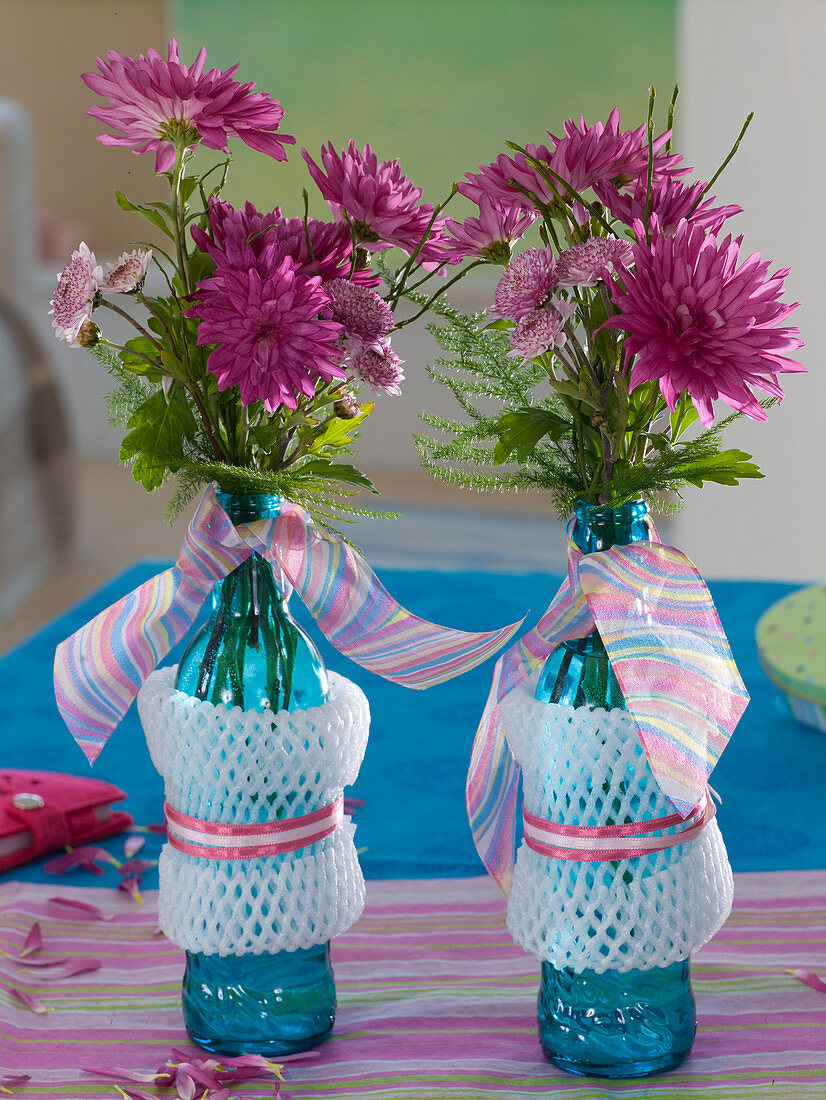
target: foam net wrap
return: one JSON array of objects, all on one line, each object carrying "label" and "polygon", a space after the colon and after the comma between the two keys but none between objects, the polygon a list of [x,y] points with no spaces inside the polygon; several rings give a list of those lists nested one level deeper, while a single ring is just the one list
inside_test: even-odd
[{"label": "foam net wrap", "polygon": [[[539,854],[521,842],[508,903],[508,927],[515,941],[529,952],[559,968],[624,971],[664,966],[687,957],[711,938],[729,915],[733,897],[733,877],[716,820],[711,820],[696,838],[659,852],[621,860],[594,862],[558,859]],[[501,719],[511,750],[523,769],[524,804],[532,814],[567,825],[590,826],[649,820],[674,814],[673,808],[661,792],[646,761],[633,720],[625,711],[551,705],[534,699],[538,672],[510,694],[502,704]]]},{"label": "foam net wrap", "polygon": [[[198,701],[175,690],[175,667],[153,671],[142,688],[137,701],[153,762],[165,781],[166,801],[175,809],[194,818],[226,824],[269,822],[279,816],[299,817],[332,802],[356,779],[367,743],[370,710],[362,690],[346,679],[330,671],[328,702],[305,711],[254,712]],[[160,861],[159,924],[169,939],[188,951],[224,955],[256,954],[312,947],[339,935],[357,920],[364,906],[364,883],[353,840],[354,828],[347,817],[328,837],[288,855],[238,860],[209,859],[191,856],[165,844]]]}]

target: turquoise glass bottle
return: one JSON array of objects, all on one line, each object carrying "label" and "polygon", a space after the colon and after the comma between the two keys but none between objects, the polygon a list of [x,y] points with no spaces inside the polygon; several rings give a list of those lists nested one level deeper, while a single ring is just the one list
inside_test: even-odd
[{"label": "turquoise glass bottle", "polygon": [[[549,1061],[572,1074],[617,1078],[639,1077],[669,1070],[680,1064],[689,1053],[697,1028],[689,959],[668,966],[627,972],[562,969],[543,961],[538,1002],[539,1039]],[[536,698],[545,703],[589,708],[628,709],[597,630],[585,638],[561,643],[546,659],[536,689]],[[576,507],[572,539],[584,554],[648,539],[647,507],[639,501],[616,508],[580,503]],[[580,823],[588,826],[616,824],[612,821],[587,820]]]},{"label": "turquoise glass bottle", "polygon": [[[176,688],[200,700],[257,711],[306,709],[326,702],[328,690],[326,669],[314,644],[292,618],[269,563],[255,553],[214,587],[210,619],[191,641],[178,667]],[[282,1055],[312,1048],[327,1038],[333,1026],[336,1009],[336,993],[328,943],[303,950],[229,956],[187,952],[182,994],[185,1021],[191,1040],[210,1052],[231,1055],[253,1052],[268,1055]],[[219,501],[235,524],[278,516],[279,497],[268,494],[232,494],[218,491]],[[272,818],[287,816],[292,794],[273,796]]]}]

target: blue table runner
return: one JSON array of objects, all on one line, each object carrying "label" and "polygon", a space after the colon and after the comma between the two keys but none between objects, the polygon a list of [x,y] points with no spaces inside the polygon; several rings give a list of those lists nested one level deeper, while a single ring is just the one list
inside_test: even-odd
[{"label": "blue table runner", "polygon": [[[370,741],[359,779],[349,794],[365,800],[355,817],[362,864],[367,878],[460,877],[482,873],[465,818],[464,782],[471,745],[490,684],[493,661],[456,680],[423,692],[405,690],[362,669],[330,647],[295,596],[290,610],[315,639],[328,666],[358,682],[369,698],[372,716]],[[752,701],[711,779],[723,802],[717,814],[735,871],[799,870],[826,867],[826,831],[822,809],[826,800],[826,734],[796,722],[758,664],[753,627],[764,610],[797,586],[777,582],[721,581],[709,584]],[[55,646],[99,611],[169,563],[164,562],[141,562],[112,580],[0,660],[0,765],[88,774],[88,764],[58,716],[52,689],[52,664]],[[537,621],[561,580],[549,574],[454,573],[384,570],[381,580],[402,604],[424,618],[471,630],[494,629],[531,611],[525,629]],[[134,705],[102,754],[91,774],[119,785],[130,795],[125,806],[141,824],[162,822],[162,784],[150,761]],[[56,882],[38,862],[14,871],[10,877]],[[72,876],[73,885],[100,883],[83,872]],[[155,855],[161,842],[154,837],[142,855]],[[114,838],[105,844],[115,853],[122,851],[122,840]],[[180,646],[169,656],[172,663],[180,657]]]}]

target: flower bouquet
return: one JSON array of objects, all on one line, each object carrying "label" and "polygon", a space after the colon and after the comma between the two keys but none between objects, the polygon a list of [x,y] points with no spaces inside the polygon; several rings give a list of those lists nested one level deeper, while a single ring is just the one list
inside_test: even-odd
[{"label": "flower bouquet", "polygon": [[[160,860],[160,923],[168,937],[188,952],[183,994],[186,1024],[195,1042],[220,1053],[285,1053],[314,1045],[330,1033],[336,1008],[328,942],[358,919],[365,891],[341,791],[357,776],[366,743],[370,712],[362,691],[342,676],[326,670],[314,642],[290,617],[286,601],[294,588],[333,645],[365,667],[406,686],[426,688],[478,663],[510,636],[509,630],[470,634],[424,622],[397,605],[360,556],[324,521],[365,514],[350,498],[373,483],[349,461],[356,433],[374,406],[360,394],[398,395],[403,375],[391,342],[397,304],[410,283],[421,288],[454,261],[440,208],[426,203],[395,162],[380,162],[370,148],[323,149],[319,165],[304,151],[310,174],[334,213],[330,223],[304,216],[233,207],[220,197],[229,165],[228,140],[235,137],[279,162],[295,139],[280,132],[283,110],[276,100],[234,80],[234,71],[206,70],[204,49],[189,67],[180,62],[174,40],[165,59],[152,50],[134,60],[111,51],[83,80],[109,103],[89,112],[111,129],[100,141],[155,153],[157,174],[170,187],[167,200],[139,203],[118,193],[119,206],[147,221],[162,243],[134,242],[105,272],[84,242],[61,273],[52,306],[56,336],[93,352],[119,381],[109,409],[126,431],[120,455],[148,491],[177,476],[176,510],[206,485],[175,565],[128,595],[58,647],[54,679],[60,711],[88,758],[93,762],[136,695],[154,763],[165,779],[168,841]],[[154,668],[187,632],[210,595],[212,615],[190,641],[177,668]],[[384,297],[370,257],[393,246],[405,253]],[[127,320],[135,334],[122,345],[109,339],[102,320],[108,310]],[[205,149],[219,153],[218,163],[201,164]],[[150,264],[161,293],[148,290]]]},{"label": "flower bouquet", "polygon": [[[441,435],[417,440],[425,464],[439,478],[476,488],[548,489],[561,514],[570,516],[567,578],[538,624],[501,657],[474,747],[467,784],[468,813],[479,854],[508,897],[508,924],[514,939],[543,962],[538,1011],[541,1044],[552,1062],[573,1073],[627,1078],[677,1066],[690,1050],[696,1026],[688,957],[717,931],[731,909],[732,879],[707,780],[748,701],[710,595],[694,565],[678,550],[660,543],[648,509],[670,509],[683,486],[762,476],[748,453],[722,447],[721,430],[738,415],[764,421],[768,406],[783,396],[777,375],[804,369],[788,355],[801,346],[796,329],[784,325],[795,306],[782,303],[785,275],[754,254],[740,261],[741,239],[728,236],[723,225],[741,208],[716,205],[707,182],[693,181],[671,146],[672,98],[666,132],[655,136],[653,89],[646,125],[623,132],[616,109],[603,126],[569,120],[548,145],[517,146],[463,179],[458,189],[477,204],[480,213],[449,227],[467,255],[504,266],[491,311],[469,316],[437,303],[443,323],[430,327],[446,353],[431,376],[453,390],[466,418],[423,417]],[[516,795],[521,770],[523,840],[514,862]],[[511,257],[512,244],[536,224],[541,242]],[[735,411],[717,421],[717,400]]]}]

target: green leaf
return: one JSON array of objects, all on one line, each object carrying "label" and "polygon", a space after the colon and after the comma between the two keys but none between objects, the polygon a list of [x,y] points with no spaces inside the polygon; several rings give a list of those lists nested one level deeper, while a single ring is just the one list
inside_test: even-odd
[{"label": "green leaf", "polygon": [[378,492],[370,479],[361,471],[350,464],[334,462],[323,456],[315,456],[296,466],[295,477],[320,477],[326,479],[344,482],[365,488],[374,493]]},{"label": "green leaf", "polygon": [[514,455],[519,462],[525,461],[541,439],[548,436],[554,443],[571,430],[571,423],[549,410],[539,407],[525,407],[502,415],[497,422],[498,439],[494,451],[494,462],[497,466],[507,461]]},{"label": "green leaf", "polygon": [[123,193],[116,191],[115,193],[118,204],[122,209],[128,212],[134,212],[138,214],[164,233],[170,239],[174,240],[174,236],[163,217],[157,211],[144,206],[137,205],[127,198]]},{"label": "green leaf", "polygon": [[157,381],[161,379],[161,373],[158,367],[146,362],[142,356],[146,356],[157,362],[158,356],[158,351],[148,339],[139,336],[129,340],[124,347],[128,350],[120,350],[119,357],[120,361],[124,368],[135,374],[142,375]]},{"label": "green leaf", "polygon": [[283,429],[282,425],[273,423],[274,424],[259,424],[250,429],[250,433],[260,450],[269,455],[282,438]]},{"label": "green leaf", "polygon": [[758,466],[750,460],[753,456],[739,449],[729,449],[715,454],[688,458],[675,471],[682,479],[701,488],[705,481],[726,485],[737,485],[741,479],[764,477]]},{"label": "green leaf", "polygon": [[548,381],[552,388],[558,393],[562,395],[571,397],[593,409],[598,409],[598,404],[595,396],[587,393],[573,382],[569,381],[564,381],[549,377]]},{"label": "green leaf", "polygon": [[174,386],[168,398],[161,390],[157,391],[134,412],[127,425],[128,432],[121,444],[120,460],[126,462],[134,458],[133,475],[149,492],[161,485],[168,471],[173,473],[180,468],[185,460],[184,439],[193,439],[196,429],[196,423],[183,390]]},{"label": "green leaf", "polygon": [[374,409],[374,402],[369,402],[362,406],[358,415],[348,419],[336,418],[332,420],[325,430],[314,442],[312,449],[316,452],[327,447],[340,448],[348,446],[352,441],[352,434],[356,429]]},{"label": "green leaf", "polygon": [[687,394],[682,394],[676,404],[675,411],[670,414],[671,440],[675,442],[698,420],[698,413],[693,403]]}]

